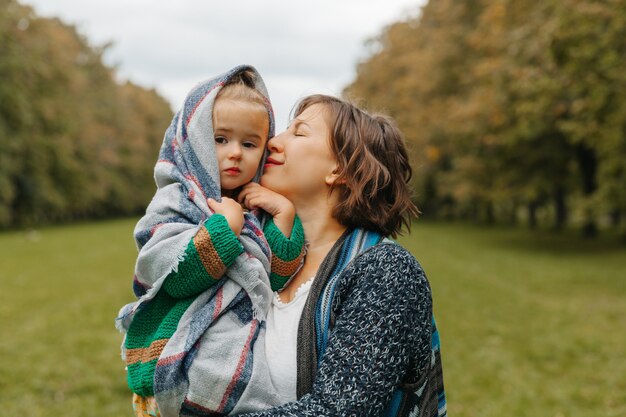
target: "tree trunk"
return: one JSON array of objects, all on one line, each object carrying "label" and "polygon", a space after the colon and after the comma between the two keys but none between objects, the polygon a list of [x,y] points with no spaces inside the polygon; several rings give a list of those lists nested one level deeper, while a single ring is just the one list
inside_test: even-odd
[{"label": "tree trunk", "polygon": [[567,208],[565,200],[565,188],[561,185],[555,186],[554,195],[555,212],[554,225],[554,229],[558,231],[562,231],[566,224],[568,215]]},{"label": "tree trunk", "polygon": [[538,206],[539,205],[535,202],[530,202],[528,205],[528,224],[531,229],[535,229],[537,226],[537,218],[536,213]]},{"label": "tree trunk", "polygon": [[479,202],[475,199],[474,199],[470,202],[467,214],[469,221],[473,222],[474,223],[480,223],[480,211],[479,206],[480,206]]},{"label": "tree trunk", "polygon": [[495,223],[495,216],[493,202],[487,200],[485,210],[486,220],[487,224],[492,225]]},{"label": "tree trunk", "polygon": [[620,227],[621,221],[621,213],[619,209],[616,209],[611,211],[610,216],[611,226],[616,229]]},{"label": "tree trunk", "polygon": [[611,227],[613,228],[613,231],[615,231],[621,240],[622,242],[626,244],[626,225],[622,221],[625,213],[618,209],[614,209],[610,214]]},{"label": "tree trunk", "polygon": [[517,212],[518,206],[517,202],[513,201],[509,211],[508,209],[507,218],[508,223],[511,227],[516,225],[518,220],[517,216]]},{"label": "tree trunk", "polygon": [[[596,180],[597,164],[597,157],[594,150],[584,144],[579,144],[576,149],[582,181],[582,187],[583,195],[589,199],[596,190],[597,186]],[[592,210],[588,209],[585,212],[585,218],[582,230],[583,237],[591,238],[597,235],[597,227]]]}]

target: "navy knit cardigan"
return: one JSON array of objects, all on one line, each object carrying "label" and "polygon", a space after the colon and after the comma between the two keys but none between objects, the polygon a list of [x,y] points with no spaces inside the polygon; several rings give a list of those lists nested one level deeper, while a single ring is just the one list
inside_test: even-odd
[{"label": "navy knit cardigan", "polygon": [[[445,415],[445,397],[443,408],[438,411],[437,392],[443,393],[443,385],[440,362],[436,378],[429,376],[434,357],[431,347],[432,325],[432,304],[430,287],[423,270],[417,261],[407,250],[396,244],[382,243],[371,248],[356,258],[340,275],[333,304],[334,322],[327,346],[313,379],[311,389],[296,401],[257,413],[244,414],[248,417],[274,417],[281,416],[340,417],[344,416],[373,417],[383,416],[395,390],[403,386],[412,387],[422,396],[401,415],[430,416]],[[301,357],[311,353],[302,346],[311,346],[311,341],[298,339],[298,385],[302,383]],[[306,310],[299,326],[307,325]],[[427,392],[430,398],[422,400]]]}]

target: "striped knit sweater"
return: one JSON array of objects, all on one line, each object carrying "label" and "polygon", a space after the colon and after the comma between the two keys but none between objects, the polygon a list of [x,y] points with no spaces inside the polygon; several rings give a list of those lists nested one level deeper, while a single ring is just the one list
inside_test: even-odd
[{"label": "striped knit sweater", "polygon": [[[169,274],[157,295],[138,312],[128,330],[125,342],[128,385],[133,392],[142,396],[150,396],[154,394],[153,387],[155,366],[163,349],[176,330],[179,321],[186,310],[199,294],[216,284],[236,258],[243,252],[243,248],[229,226],[224,216],[215,214],[204,222],[203,226],[188,244],[183,258],[176,269]],[[290,239],[286,238],[270,218],[266,223],[263,232],[272,252],[270,283],[274,291],[282,288],[287,281],[298,269],[304,256],[304,234],[300,220],[296,216]],[[135,291],[139,297],[144,289],[134,282]]]}]

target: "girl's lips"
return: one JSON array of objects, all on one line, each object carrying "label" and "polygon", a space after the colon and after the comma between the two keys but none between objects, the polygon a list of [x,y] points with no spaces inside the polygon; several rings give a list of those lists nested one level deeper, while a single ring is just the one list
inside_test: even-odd
[{"label": "girl's lips", "polygon": [[227,174],[232,175],[237,175],[241,172],[239,168],[238,168],[232,167],[234,168],[229,168],[225,170],[224,170]]}]

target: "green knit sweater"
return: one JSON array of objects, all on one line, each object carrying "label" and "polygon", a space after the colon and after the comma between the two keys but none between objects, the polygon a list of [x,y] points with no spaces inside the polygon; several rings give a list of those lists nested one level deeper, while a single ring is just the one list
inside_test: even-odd
[{"label": "green knit sweater", "polygon": [[[134,318],[128,330],[125,341],[128,385],[132,391],[141,396],[153,396],[153,383],[155,367],[159,357],[168,340],[174,333],[181,317],[198,295],[217,283],[237,257],[244,251],[237,237],[230,228],[225,217],[219,214],[215,214],[206,220],[196,235],[191,239],[177,268],[167,276],[161,289],[153,299],[144,305]],[[290,238],[286,238],[270,218],[264,226],[264,233],[272,253],[270,283],[273,291],[279,290],[299,268],[304,254],[304,234],[301,222],[296,215]]]}]

